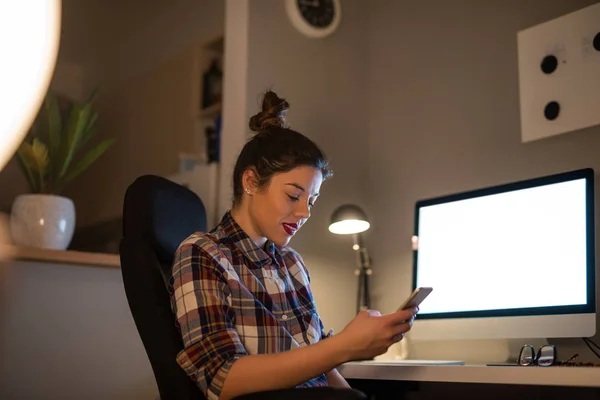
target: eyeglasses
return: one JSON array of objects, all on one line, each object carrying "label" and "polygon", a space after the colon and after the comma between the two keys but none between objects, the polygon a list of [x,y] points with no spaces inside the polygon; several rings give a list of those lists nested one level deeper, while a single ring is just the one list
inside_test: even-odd
[{"label": "eyeglasses", "polygon": [[518,360],[518,364],[522,366],[527,366],[536,365],[542,367],[546,367],[554,365],[557,363],[557,354],[556,349],[554,345],[545,345],[541,347],[536,353],[534,347],[527,344],[522,347],[520,351]]},{"label": "eyeglasses", "polygon": [[577,362],[576,359],[580,356],[577,353],[567,360],[563,361],[558,360],[556,348],[552,345],[546,345],[541,347],[536,354],[533,346],[525,344],[521,349],[518,360],[518,365],[525,366],[537,365],[543,367],[555,366],[564,367],[600,367],[600,366],[591,362]]}]

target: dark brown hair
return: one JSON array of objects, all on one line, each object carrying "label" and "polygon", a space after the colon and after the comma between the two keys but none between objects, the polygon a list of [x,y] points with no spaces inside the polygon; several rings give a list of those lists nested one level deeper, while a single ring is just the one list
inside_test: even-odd
[{"label": "dark brown hair", "polygon": [[299,166],[311,166],[320,170],[324,180],[330,177],[333,173],[324,154],[314,142],[300,133],[286,127],[285,114],[289,107],[289,103],[284,99],[278,97],[274,92],[269,90],[264,96],[262,102],[262,111],[250,118],[249,125],[250,129],[257,133],[244,146],[237,160],[233,174],[233,207],[239,205],[243,196],[242,176],[247,169],[252,169],[257,179],[256,183],[259,191],[266,188],[275,174],[287,172]]}]

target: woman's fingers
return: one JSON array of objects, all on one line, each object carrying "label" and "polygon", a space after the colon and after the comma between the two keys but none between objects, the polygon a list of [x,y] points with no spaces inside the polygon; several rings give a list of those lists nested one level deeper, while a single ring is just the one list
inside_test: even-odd
[{"label": "woman's fingers", "polygon": [[398,335],[404,334],[410,330],[412,326],[413,321],[412,319],[402,324],[398,325],[393,328],[393,337],[397,336]]}]

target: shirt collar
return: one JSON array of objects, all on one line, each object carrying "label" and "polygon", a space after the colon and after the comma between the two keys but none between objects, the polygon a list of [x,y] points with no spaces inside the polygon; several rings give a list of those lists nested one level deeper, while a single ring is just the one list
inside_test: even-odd
[{"label": "shirt collar", "polygon": [[245,256],[258,265],[262,267],[275,260],[275,254],[276,248],[275,243],[267,239],[264,248],[258,247],[254,242],[238,224],[231,215],[230,211],[227,211],[223,217],[219,225],[219,229],[228,237],[231,238],[235,245]]}]

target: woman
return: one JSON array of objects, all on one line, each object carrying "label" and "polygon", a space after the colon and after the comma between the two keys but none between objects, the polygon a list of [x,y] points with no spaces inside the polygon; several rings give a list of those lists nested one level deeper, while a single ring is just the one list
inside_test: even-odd
[{"label": "woman", "polygon": [[173,305],[185,348],[176,360],[209,399],[227,399],[247,393],[284,388],[326,386],[349,387],[335,367],[350,360],[369,359],[383,353],[409,330],[417,310],[405,310],[383,316],[375,311],[362,311],[337,335],[325,334],[313,300],[309,274],[300,255],[286,245],[308,219],[318,197],[322,182],[331,175],[326,158],[312,141],[299,133],[284,127],[284,114],[290,105],[270,90],[263,99],[262,111],[250,119],[250,128],[257,133],[242,149],[234,169],[233,182],[234,195],[232,208],[212,232],[193,234],[182,243],[175,256],[171,285]]}]

